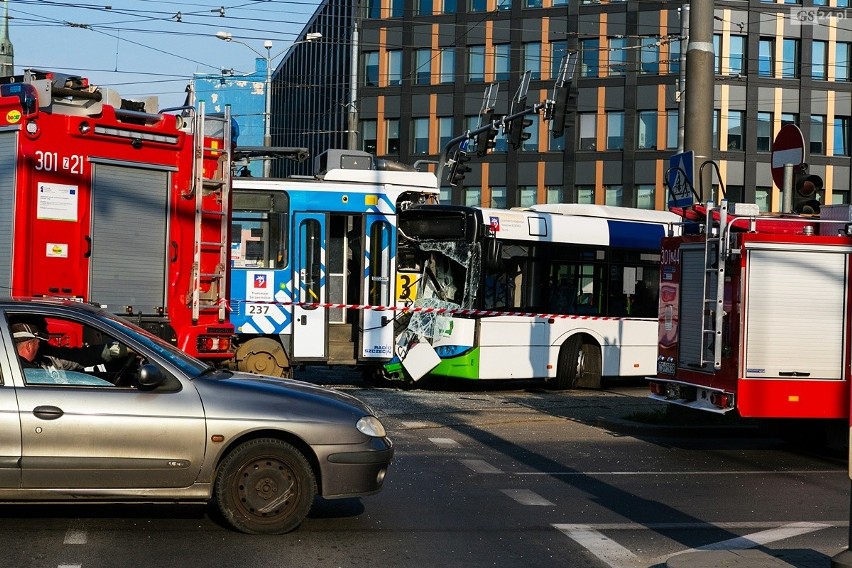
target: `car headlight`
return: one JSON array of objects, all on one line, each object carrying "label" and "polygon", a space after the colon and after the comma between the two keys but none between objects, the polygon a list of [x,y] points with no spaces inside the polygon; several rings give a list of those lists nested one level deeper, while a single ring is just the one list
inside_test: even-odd
[{"label": "car headlight", "polygon": [[382,424],[379,419],[373,416],[363,416],[356,424],[356,428],[362,433],[368,436],[377,437],[386,437],[386,432]]}]

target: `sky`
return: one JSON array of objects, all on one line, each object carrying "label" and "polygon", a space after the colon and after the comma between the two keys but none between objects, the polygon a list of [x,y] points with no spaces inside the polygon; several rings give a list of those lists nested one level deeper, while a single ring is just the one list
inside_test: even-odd
[{"label": "sky", "polygon": [[[14,52],[15,74],[21,74],[26,69],[49,70],[87,77],[92,84],[112,88],[126,99],[157,95],[160,108],[183,105],[185,90],[194,73],[220,73],[224,69],[232,69],[237,73],[253,73],[257,56],[267,56],[264,41],[272,41],[273,68],[290,46],[316,10],[319,0],[221,0],[217,2],[197,0],[107,0],[102,2],[63,0],[8,0],[10,37]],[[215,37],[217,31],[231,32],[234,42],[225,42]],[[251,46],[257,53],[237,40]]]}]

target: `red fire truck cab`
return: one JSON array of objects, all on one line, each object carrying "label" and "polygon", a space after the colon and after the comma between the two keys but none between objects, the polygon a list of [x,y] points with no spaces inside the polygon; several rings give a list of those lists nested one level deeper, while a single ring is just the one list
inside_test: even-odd
[{"label": "red fire truck cab", "polygon": [[723,200],[720,205],[693,206],[689,212],[697,222],[685,225],[684,236],[664,239],[662,249],[657,376],[649,378],[652,398],[717,413],[737,412],[744,418],[844,418],[849,416],[850,347],[850,276],[852,207],[848,205],[822,206],[820,216],[785,214],[759,214],[755,205],[731,204]]},{"label": "red fire truck cab", "polygon": [[84,79],[28,70],[23,76],[5,79],[0,86],[0,236],[0,287],[14,297],[62,297],[101,304],[114,313],[122,314],[190,354],[211,361],[231,358],[230,342],[234,330],[226,315],[231,153],[230,116],[205,116],[203,104],[163,113],[151,108],[153,101],[124,101],[114,92],[89,86]]}]

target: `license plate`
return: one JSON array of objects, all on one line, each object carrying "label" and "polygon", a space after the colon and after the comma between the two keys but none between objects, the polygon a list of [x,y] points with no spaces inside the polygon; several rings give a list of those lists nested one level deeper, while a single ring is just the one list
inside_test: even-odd
[{"label": "license plate", "polygon": [[658,361],[657,368],[658,374],[674,375],[676,366],[674,361]]}]

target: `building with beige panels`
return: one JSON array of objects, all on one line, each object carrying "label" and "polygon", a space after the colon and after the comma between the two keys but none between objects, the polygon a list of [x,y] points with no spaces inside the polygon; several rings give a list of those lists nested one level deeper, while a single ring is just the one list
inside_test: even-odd
[{"label": "building with beige panels", "polygon": [[[573,103],[568,108],[563,137],[553,138],[548,123],[535,116],[528,140],[515,150],[501,133],[492,152],[469,163],[472,168],[458,188],[443,180],[443,202],[501,207],[523,206],[546,202],[577,202],[663,209],[667,200],[663,180],[671,155],[678,151],[683,34],[680,3],[655,1],[599,2],[567,0],[366,0],[366,5],[325,0],[302,33],[322,32],[322,42],[290,53],[275,70],[273,94],[273,143],[285,146],[309,146],[315,156],[328,148],[356,147],[399,162],[436,161],[448,140],[478,126],[486,87],[497,84],[496,114],[507,115],[524,72],[531,72],[527,105],[550,99],[561,61],[568,52],[578,52]],[[728,198],[757,202],[763,210],[779,210],[781,199],[770,174],[772,141],[782,125],[791,122],[800,126],[806,142],[806,161],[825,182],[821,203],[849,203],[852,111],[852,9],[847,9],[848,0],[803,0],[805,4],[751,1],[716,1],[713,25],[715,50],[714,149]],[[278,174],[310,173],[309,165],[277,164]]]}]

